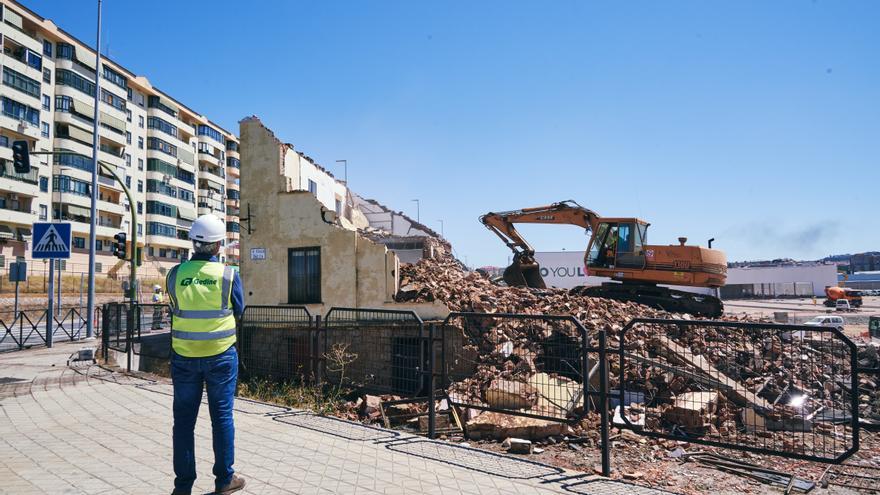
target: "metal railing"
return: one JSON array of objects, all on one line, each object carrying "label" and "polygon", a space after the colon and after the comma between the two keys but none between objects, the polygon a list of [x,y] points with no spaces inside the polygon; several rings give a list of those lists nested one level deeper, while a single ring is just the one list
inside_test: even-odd
[{"label": "metal railing", "polygon": [[812,461],[839,463],[859,449],[859,382],[856,346],[839,329],[823,327],[716,321],[637,319],[631,321],[620,333],[621,344],[612,358],[620,370],[614,380],[617,391],[610,396],[620,404],[615,415],[620,425],[643,435]]},{"label": "metal railing", "polygon": [[45,346],[47,342],[47,328],[51,317],[52,342],[76,341],[85,337],[86,319],[78,308],[69,308],[58,314],[50,316],[46,309],[32,310],[8,311],[0,312],[0,352],[16,351],[37,346]]}]

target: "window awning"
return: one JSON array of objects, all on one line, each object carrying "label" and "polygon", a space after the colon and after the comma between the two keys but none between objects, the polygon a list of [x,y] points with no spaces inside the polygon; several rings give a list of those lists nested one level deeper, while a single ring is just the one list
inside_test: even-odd
[{"label": "window awning", "polygon": [[197,215],[194,208],[178,207],[178,217],[184,220],[193,221],[197,220]]},{"label": "window awning", "polygon": [[[192,152],[181,147],[177,147],[177,154],[179,161],[194,167],[195,160],[194,159],[194,155]],[[194,172],[194,169],[188,171]]]},{"label": "window awning", "polygon": [[68,133],[71,138],[82,142],[91,144],[93,141],[93,133],[81,129],[72,125],[68,125]]},{"label": "window awning", "polygon": [[75,50],[75,57],[77,61],[95,71],[96,63],[96,56],[88,50],[84,48],[80,49],[78,46]]},{"label": "window awning", "polygon": [[0,238],[7,239],[13,239],[15,236],[10,227],[6,225],[0,224]]},{"label": "window awning", "polygon": [[217,190],[218,192],[223,190],[224,184],[223,182],[209,174],[205,174],[204,176],[200,176],[199,178],[204,180],[209,183],[209,187],[215,186],[213,188]]},{"label": "window awning", "polygon": [[102,111],[100,114],[100,122],[116,129],[123,133],[124,133],[126,129],[126,125],[125,121],[110,115]]},{"label": "window awning", "polygon": [[91,214],[90,208],[87,208],[75,205],[67,204],[65,206],[69,215],[78,216],[89,218]]},{"label": "window awning", "polygon": [[3,8],[3,19],[7,22],[20,29],[22,29],[22,17],[17,13],[7,8]]},{"label": "window awning", "polygon": [[77,100],[73,99],[71,103],[72,108],[74,112],[92,119],[94,115],[94,106]]}]

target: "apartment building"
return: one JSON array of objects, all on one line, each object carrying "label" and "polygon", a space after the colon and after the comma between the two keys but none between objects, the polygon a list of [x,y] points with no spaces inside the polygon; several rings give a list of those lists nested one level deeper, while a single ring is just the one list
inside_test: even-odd
[{"label": "apartment building", "polygon": [[[93,49],[16,1],[0,0],[0,35],[3,39],[0,131],[0,269],[15,259],[29,259],[32,222],[56,220],[72,222],[73,235],[72,257],[63,265],[67,271],[86,271],[91,195],[98,195],[96,270],[102,273],[124,273],[128,265],[111,254],[112,237],[119,232],[130,232],[129,203],[121,187],[111,176],[100,169],[98,191],[91,191],[92,155],[96,57]],[[188,229],[199,214],[215,214],[227,222],[229,237],[224,260],[238,262],[239,210],[238,187],[240,166],[237,137],[153,86],[145,76],[136,75],[115,62],[102,57],[100,98],[99,161],[113,168],[133,194],[138,218],[136,229],[145,260],[142,271],[162,273],[189,256]],[[66,151],[62,154],[33,156],[31,173],[23,175],[14,173],[11,160],[11,142],[22,139],[32,142],[34,151]]]}]

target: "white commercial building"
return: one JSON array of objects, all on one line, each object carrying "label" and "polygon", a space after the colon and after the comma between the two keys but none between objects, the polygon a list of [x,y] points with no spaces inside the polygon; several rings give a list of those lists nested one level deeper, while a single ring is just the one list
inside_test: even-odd
[{"label": "white commercial building", "polygon": [[[835,264],[807,264],[782,266],[729,268],[726,286],[721,289],[722,299],[731,298],[794,296],[823,296],[825,287],[837,284],[837,270]],[[576,251],[562,251],[558,252],[537,252],[535,257],[541,268],[540,272],[548,287],[567,288],[584,285],[589,286],[598,285],[610,279],[599,277],[587,276],[584,261],[584,253]],[[712,289],[693,287],[675,287],[679,289],[708,294]]]}]

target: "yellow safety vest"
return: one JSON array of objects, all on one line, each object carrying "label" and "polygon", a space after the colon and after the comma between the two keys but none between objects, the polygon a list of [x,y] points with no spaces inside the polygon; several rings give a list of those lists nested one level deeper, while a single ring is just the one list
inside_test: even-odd
[{"label": "yellow safety vest", "polygon": [[179,355],[189,357],[204,357],[213,356],[225,352],[236,340],[236,325],[231,306],[231,297],[234,269],[218,262],[204,261],[189,261],[172,268],[167,277],[167,288],[172,307],[172,348]]}]

